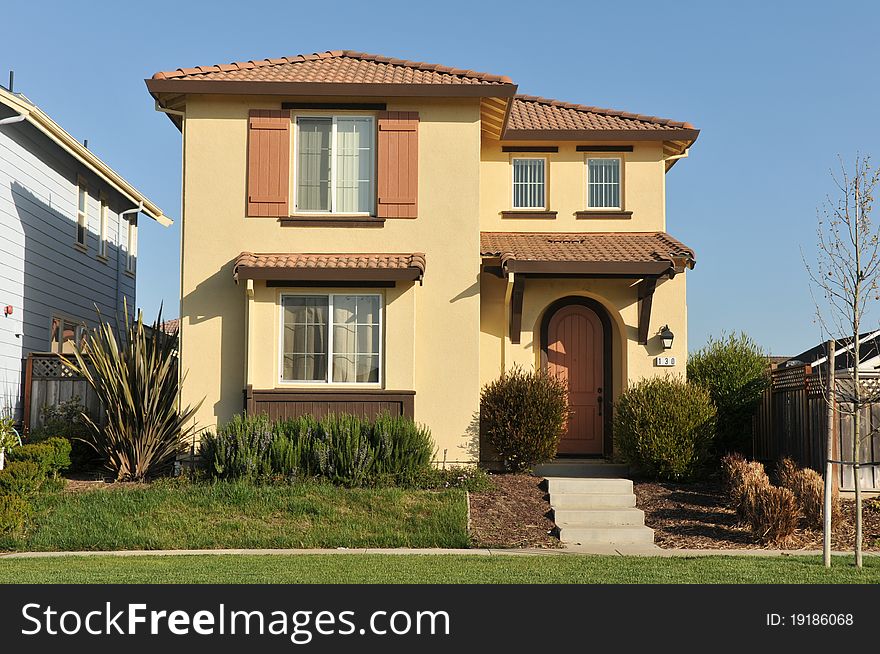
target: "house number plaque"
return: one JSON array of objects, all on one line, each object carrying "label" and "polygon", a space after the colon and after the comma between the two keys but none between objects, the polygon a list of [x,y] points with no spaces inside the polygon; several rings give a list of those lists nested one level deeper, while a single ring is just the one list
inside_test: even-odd
[{"label": "house number plaque", "polygon": [[655,357],[655,366],[660,367],[674,367],[676,364],[676,356],[661,356],[663,355]]}]

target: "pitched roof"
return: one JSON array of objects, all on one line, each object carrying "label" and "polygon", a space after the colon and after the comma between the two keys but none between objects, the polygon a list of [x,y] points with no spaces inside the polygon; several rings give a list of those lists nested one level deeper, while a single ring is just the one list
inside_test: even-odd
[{"label": "pitched roof", "polygon": [[119,174],[58,124],[25,96],[0,87],[0,105],[4,105],[19,115],[22,122],[26,121],[75,159],[130,201],[135,206],[140,206],[143,213],[166,227],[173,223],[158,206],[141,193]]},{"label": "pitched roof", "polygon": [[500,258],[502,267],[511,272],[568,272],[575,273],[606,272],[610,274],[663,274],[670,271],[681,272],[687,267],[693,268],[695,261],[694,251],[664,232],[540,233],[510,232],[481,232],[481,256]]},{"label": "pitched roof", "polygon": [[155,73],[150,81],[174,80],[179,81],[309,83],[328,84],[438,85],[512,86],[513,82],[508,77],[439,65],[400,59],[348,50],[336,50],[312,54],[302,54],[294,56],[179,69]]},{"label": "pitched roof", "polygon": [[160,325],[160,330],[164,333],[170,335],[176,335],[179,331],[179,318],[172,319],[163,321]]},{"label": "pitched roof", "polygon": [[350,254],[260,253],[242,252],[235,261],[233,275],[235,279],[299,279],[306,280],[326,278],[332,276],[333,271],[343,271],[339,277],[343,279],[419,279],[424,275],[426,260],[424,253],[398,254]]},{"label": "pitched roof", "polygon": [[555,133],[563,132],[580,133],[611,131],[644,132],[644,137],[655,138],[672,138],[676,137],[695,138],[698,132],[691,123],[609,109],[570,103],[534,96],[516,95],[512,104],[505,138],[532,138],[532,133],[549,131]]}]

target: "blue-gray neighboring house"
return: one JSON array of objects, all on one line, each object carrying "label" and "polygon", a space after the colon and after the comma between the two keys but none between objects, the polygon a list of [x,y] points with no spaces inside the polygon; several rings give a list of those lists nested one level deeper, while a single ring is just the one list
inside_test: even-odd
[{"label": "blue-gray neighboring house", "polygon": [[82,333],[82,324],[95,324],[95,305],[109,318],[122,315],[124,302],[134,309],[137,266],[137,223],[141,214],[166,226],[172,224],[160,209],[21,94],[0,87],[0,264],[0,412],[12,411],[20,417],[24,360],[31,352],[69,352]]}]

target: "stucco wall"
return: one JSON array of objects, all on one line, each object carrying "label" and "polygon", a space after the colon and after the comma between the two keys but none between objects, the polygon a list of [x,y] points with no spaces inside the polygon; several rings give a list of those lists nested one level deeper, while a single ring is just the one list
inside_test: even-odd
[{"label": "stucco wall", "polygon": [[[241,252],[426,252],[428,264],[423,286],[408,284],[380,291],[386,295],[385,388],[396,390],[415,390],[415,418],[431,427],[438,449],[438,457],[453,461],[471,460],[475,454],[474,417],[478,410],[479,382],[479,340],[467,334],[479,334],[479,161],[480,139],[479,106],[477,99],[385,99],[389,110],[419,111],[419,218],[388,220],[382,228],[281,228],[275,218],[245,218],[247,117],[249,108],[277,108],[285,98],[212,98],[193,96],[187,100],[182,266],[182,367],[188,374],[183,388],[184,403],[205,399],[196,419],[201,427],[211,427],[242,410],[242,391],[246,382],[246,292],[232,280],[232,261]],[[256,284],[249,370],[255,387],[277,386],[277,289]]]},{"label": "stucco wall", "polygon": [[[665,231],[664,164],[662,160],[662,144],[658,142],[641,142],[634,145],[633,152],[609,153],[576,152],[576,143],[522,142],[516,143],[485,139],[482,145],[480,218],[482,231]],[[574,212],[586,210],[586,157],[620,156],[623,160],[623,211],[633,211],[632,218],[597,219],[576,217]],[[512,210],[512,167],[510,162],[513,157],[547,157],[545,168],[549,210],[558,212],[554,219],[503,218],[500,212]],[[514,153],[502,152],[502,145],[558,145],[559,153]]]}]

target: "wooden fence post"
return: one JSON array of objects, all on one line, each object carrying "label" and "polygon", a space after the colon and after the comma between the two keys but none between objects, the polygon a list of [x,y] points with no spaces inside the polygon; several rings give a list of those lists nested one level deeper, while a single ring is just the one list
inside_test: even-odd
[{"label": "wooden fence post", "polygon": [[836,344],[834,340],[830,340],[827,345],[828,351],[827,363],[828,367],[827,411],[826,442],[826,455],[824,489],[823,542],[823,559],[825,567],[831,568],[831,514],[832,504],[833,450],[835,403],[835,354]]}]

